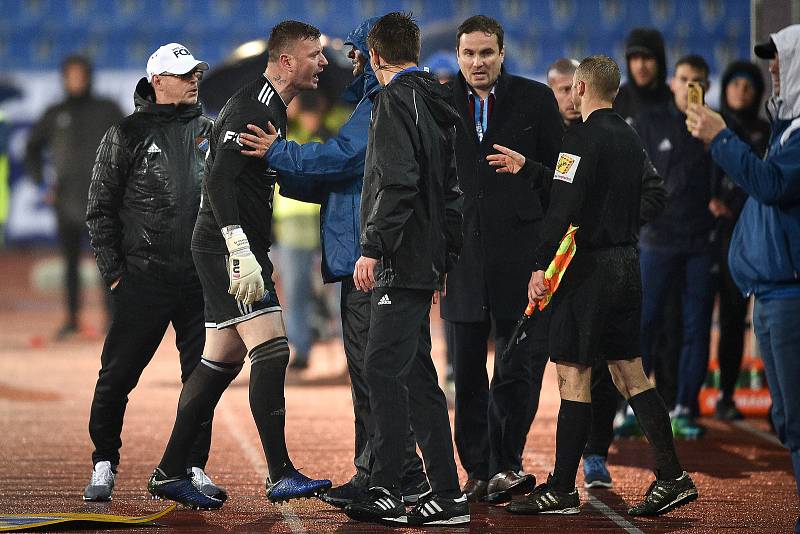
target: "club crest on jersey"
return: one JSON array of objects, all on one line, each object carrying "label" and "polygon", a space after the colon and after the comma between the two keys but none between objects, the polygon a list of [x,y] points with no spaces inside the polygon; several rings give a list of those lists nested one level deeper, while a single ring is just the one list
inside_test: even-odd
[{"label": "club crest on jersey", "polygon": [[556,179],[572,183],[580,161],[581,157],[576,155],[562,152],[559,155],[554,175],[554,179]]},{"label": "club crest on jersey", "polygon": [[239,132],[227,131],[224,133],[223,143],[227,143],[228,141],[232,140],[237,144],[242,147],[242,144],[239,139]]}]

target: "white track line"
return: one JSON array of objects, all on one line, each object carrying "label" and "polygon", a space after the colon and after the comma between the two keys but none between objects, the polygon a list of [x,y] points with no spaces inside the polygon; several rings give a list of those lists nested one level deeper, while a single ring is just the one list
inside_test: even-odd
[{"label": "white track line", "polygon": [[[217,419],[221,417],[230,434],[234,436],[239,445],[255,472],[261,476],[269,470],[263,456],[263,451],[255,447],[245,439],[244,434],[225,403],[220,403],[215,411]],[[309,534],[295,513],[291,505],[287,502],[276,506],[284,518],[292,532],[296,534]]]},{"label": "white track line", "polygon": [[736,427],[760,438],[772,444],[776,445],[780,447],[784,447],[780,441],[775,435],[765,432],[754,427],[749,424],[745,421],[733,421],[732,424]]},{"label": "white track line", "polygon": [[589,491],[585,491],[585,494],[588,504],[612,521],[626,532],[630,534],[643,534],[645,533],[613,510],[604,503],[592,495]]}]

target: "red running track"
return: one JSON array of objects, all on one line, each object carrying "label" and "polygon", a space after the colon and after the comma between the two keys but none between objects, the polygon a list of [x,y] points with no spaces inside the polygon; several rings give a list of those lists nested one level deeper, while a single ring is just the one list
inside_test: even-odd
[{"label": "red running track", "polygon": [[[62,319],[59,294],[36,292],[26,281],[33,265],[44,258],[38,254],[14,255],[0,254],[0,478],[0,513],[87,512],[141,515],[160,509],[165,503],[149,500],[144,485],[159,458],[172,426],[179,389],[179,369],[171,331],[130,398],[123,435],[122,457],[113,503],[84,503],[80,498],[91,471],[91,446],[87,430],[89,406],[99,366],[100,340],[81,337],[59,343],[48,341]],[[626,507],[640,498],[651,479],[651,457],[645,441],[616,442],[609,456],[615,489],[582,491],[582,514],[569,517],[519,517],[485,505],[473,506],[470,528],[453,529],[459,532],[562,532],[566,533],[657,532],[717,533],[723,532],[790,533],[799,510],[788,452],[771,442],[764,421],[748,420],[744,429],[707,419],[708,436],[701,441],[678,443],[679,455],[699,486],[700,500],[659,519],[635,520],[625,514]],[[159,521],[159,527],[125,528],[129,531],[187,533],[191,532],[360,533],[389,531],[384,527],[354,523],[337,510],[313,499],[279,507],[268,503],[263,494],[266,467],[247,402],[247,368],[224,396],[216,414],[209,474],[232,495],[221,512],[176,511]],[[287,391],[287,433],[292,460],[309,475],[330,477],[337,485],[352,475],[353,418],[342,349],[337,341],[315,346],[310,370],[290,376]],[[543,390],[540,411],[530,433],[523,466],[542,480],[553,464],[555,420],[558,402],[553,370],[550,365]],[[90,294],[84,323],[103,324],[97,294]],[[440,323],[434,323],[434,351],[438,364],[444,358]]]}]

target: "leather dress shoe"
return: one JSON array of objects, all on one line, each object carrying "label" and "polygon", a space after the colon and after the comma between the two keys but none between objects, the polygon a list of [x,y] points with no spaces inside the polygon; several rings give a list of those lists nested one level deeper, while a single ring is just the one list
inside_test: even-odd
[{"label": "leather dress shoe", "polygon": [[464,486],[462,491],[466,495],[469,502],[477,502],[486,497],[488,485],[486,481],[475,479],[469,479]]},{"label": "leather dress shoe", "polygon": [[503,471],[493,476],[488,483],[486,501],[492,504],[503,504],[511,501],[512,495],[518,495],[525,494],[533,490],[535,486],[536,480],[534,476],[530,474],[525,474],[521,475],[515,471],[510,470]]}]

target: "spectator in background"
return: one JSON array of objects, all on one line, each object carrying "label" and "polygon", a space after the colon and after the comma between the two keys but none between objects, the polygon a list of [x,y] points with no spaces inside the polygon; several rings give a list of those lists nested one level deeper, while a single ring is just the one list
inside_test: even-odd
[{"label": "spectator in background", "polygon": [[0,113],[0,248],[4,247],[5,230],[5,226],[8,216],[10,195],[9,188],[9,161],[8,156],[10,128],[1,111]]},{"label": "spectator in background", "polygon": [[440,83],[447,83],[456,77],[459,71],[459,65],[451,50],[440,50],[427,58],[422,64],[428,68],[430,72],[434,74],[439,79]]},{"label": "spectator in background", "polygon": [[[672,101],[672,94],[666,82],[667,76],[667,64],[664,41],[660,32],[653,28],[634,28],[627,37],[625,51],[628,75],[628,81],[622,85],[613,105],[615,110],[630,124],[636,126],[634,119],[641,113]],[[656,327],[650,350],[654,355],[656,380],[659,391],[668,407],[674,405],[677,378],[674,376],[681,345],[681,317],[680,288],[675,283],[669,291],[663,320]],[[641,430],[632,411],[620,412],[620,419],[615,431],[619,437],[641,436]],[[595,402],[595,411],[604,406],[604,402]],[[606,386],[609,397],[612,391],[610,387]],[[650,372],[650,368],[645,364],[645,370]]]},{"label": "spectator in background", "polygon": [[[749,195],[735,228],[729,251],[730,272],[737,285],[745,295],[755,294],[754,325],[773,402],[772,416],[779,439],[790,450],[797,486],[800,493],[800,360],[800,220],[800,55],[800,25],[791,25],[771,35],[770,41],[755,46],[756,56],[770,60],[769,69],[772,76],[773,92],[767,106],[771,124],[771,138],[766,155],[763,160],[727,126],[722,117],[705,107],[691,106],[686,123],[693,135],[705,143],[709,143],[712,157],[731,179]],[[800,534],[800,518],[794,532]]]},{"label": "spectator in background", "polygon": [[[273,221],[278,252],[276,256],[281,284],[281,299],[286,309],[285,319],[287,336],[294,351],[289,369],[301,370],[308,367],[309,355],[314,340],[312,318],[315,313],[315,298],[313,293],[314,257],[320,247],[319,216],[319,205],[303,202],[282,196],[279,188],[274,201]],[[318,92],[306,92],[300,94],[287,111],[289,118],[289,134],[292,140],[302,143],[321,140],[328,137],[323,125],[324,97]]]},{"label": "spectator in background", "polygon": [[553,92],[559,107],[565,128],[581,122],[581,115],[575,108],[571,96],[571,90],[574,73],[580,63],[577,60],[568,58],[561,58],[552,63],[547,70],[547,83]]},{"label": "spectator in background", "polygon": [[[743,418],[734,402],[733,396],[742,361],[748,298],[743,297],[731,276],[727,260],[730,243],[735,225],[748,195],[729,177],[721,172],[714,183],[713,195],[709,207],[716,219],[715,243],[716,261],[719,265],[717,287],[719,298],[719,322],[718,359],[720,371],[720,397],[717,402],[715,416],[722,420],[735,420]],[[769,137],[769,124],[759,116],[759,108],[765,88],[761,70],[750,61],[735,61],[727,67],[721,79],[720,99],[722,115],[739,137],[749,145],[755,154],[763,157]]]},{"label": "spectator in background", "polygon": [[79,262],[82,243],[86,234],[86,213],[89,185],[96,152],[101,139],[108,128],[124,116],[118,106],[110,100],[94,96],[92,92],[92,64],[83,56],[71,55],[63,61],[61,69],[63,85],[67,95],[65,99],[47,109],[30,133],[26,150],[26,166],[31,177],[37,184],[44,181],[44,151],[49,150],[55,170],[55,181],[46,198],[47,202],[52,203],[55,209],[65,268],[65,278],[67,319],[57,334],[57,338],[63,338],[78,332],[79,326],[80,291]]},{"label": "spectator in background", "polygon": [[710,155],[702,143],[692,137],[685,126],[689,82],[697,82],[708,88],[709,67],[701,56],[689,55],[677,61],[671,84],[674,100],[639,115],[634,123],[657,170],[664,179],[667,191],[667,202],[663,213],[641,230],[640,247],[643,297],[641,330],[643,362],[648,374],[653,365],[652,342],[654,329],[662,319],[670,288],[675,280],[682,293],[683,345],[678,366],[677,397],[673,414],[673,428],[677,437],[692,438],[702,435],[703,429],[695,423],[697,397],[706,375],[713,299],[711,271],[713,261],[709,242],[715,221],[708,207],[711,197],[711,184],[714,166]]},{"label": "spectator in background", "polygon": [[614,108],[629,124],[641,112],[653,107],[671,101],[671,94],[669,88],[666,84],[667,70],[665,47],[662,35],[659,31],[653,28],[635,28],[629,33],[626,43],[625,54],[627,63],[628,81],[621,86],[617,97],[614,103]]}]

